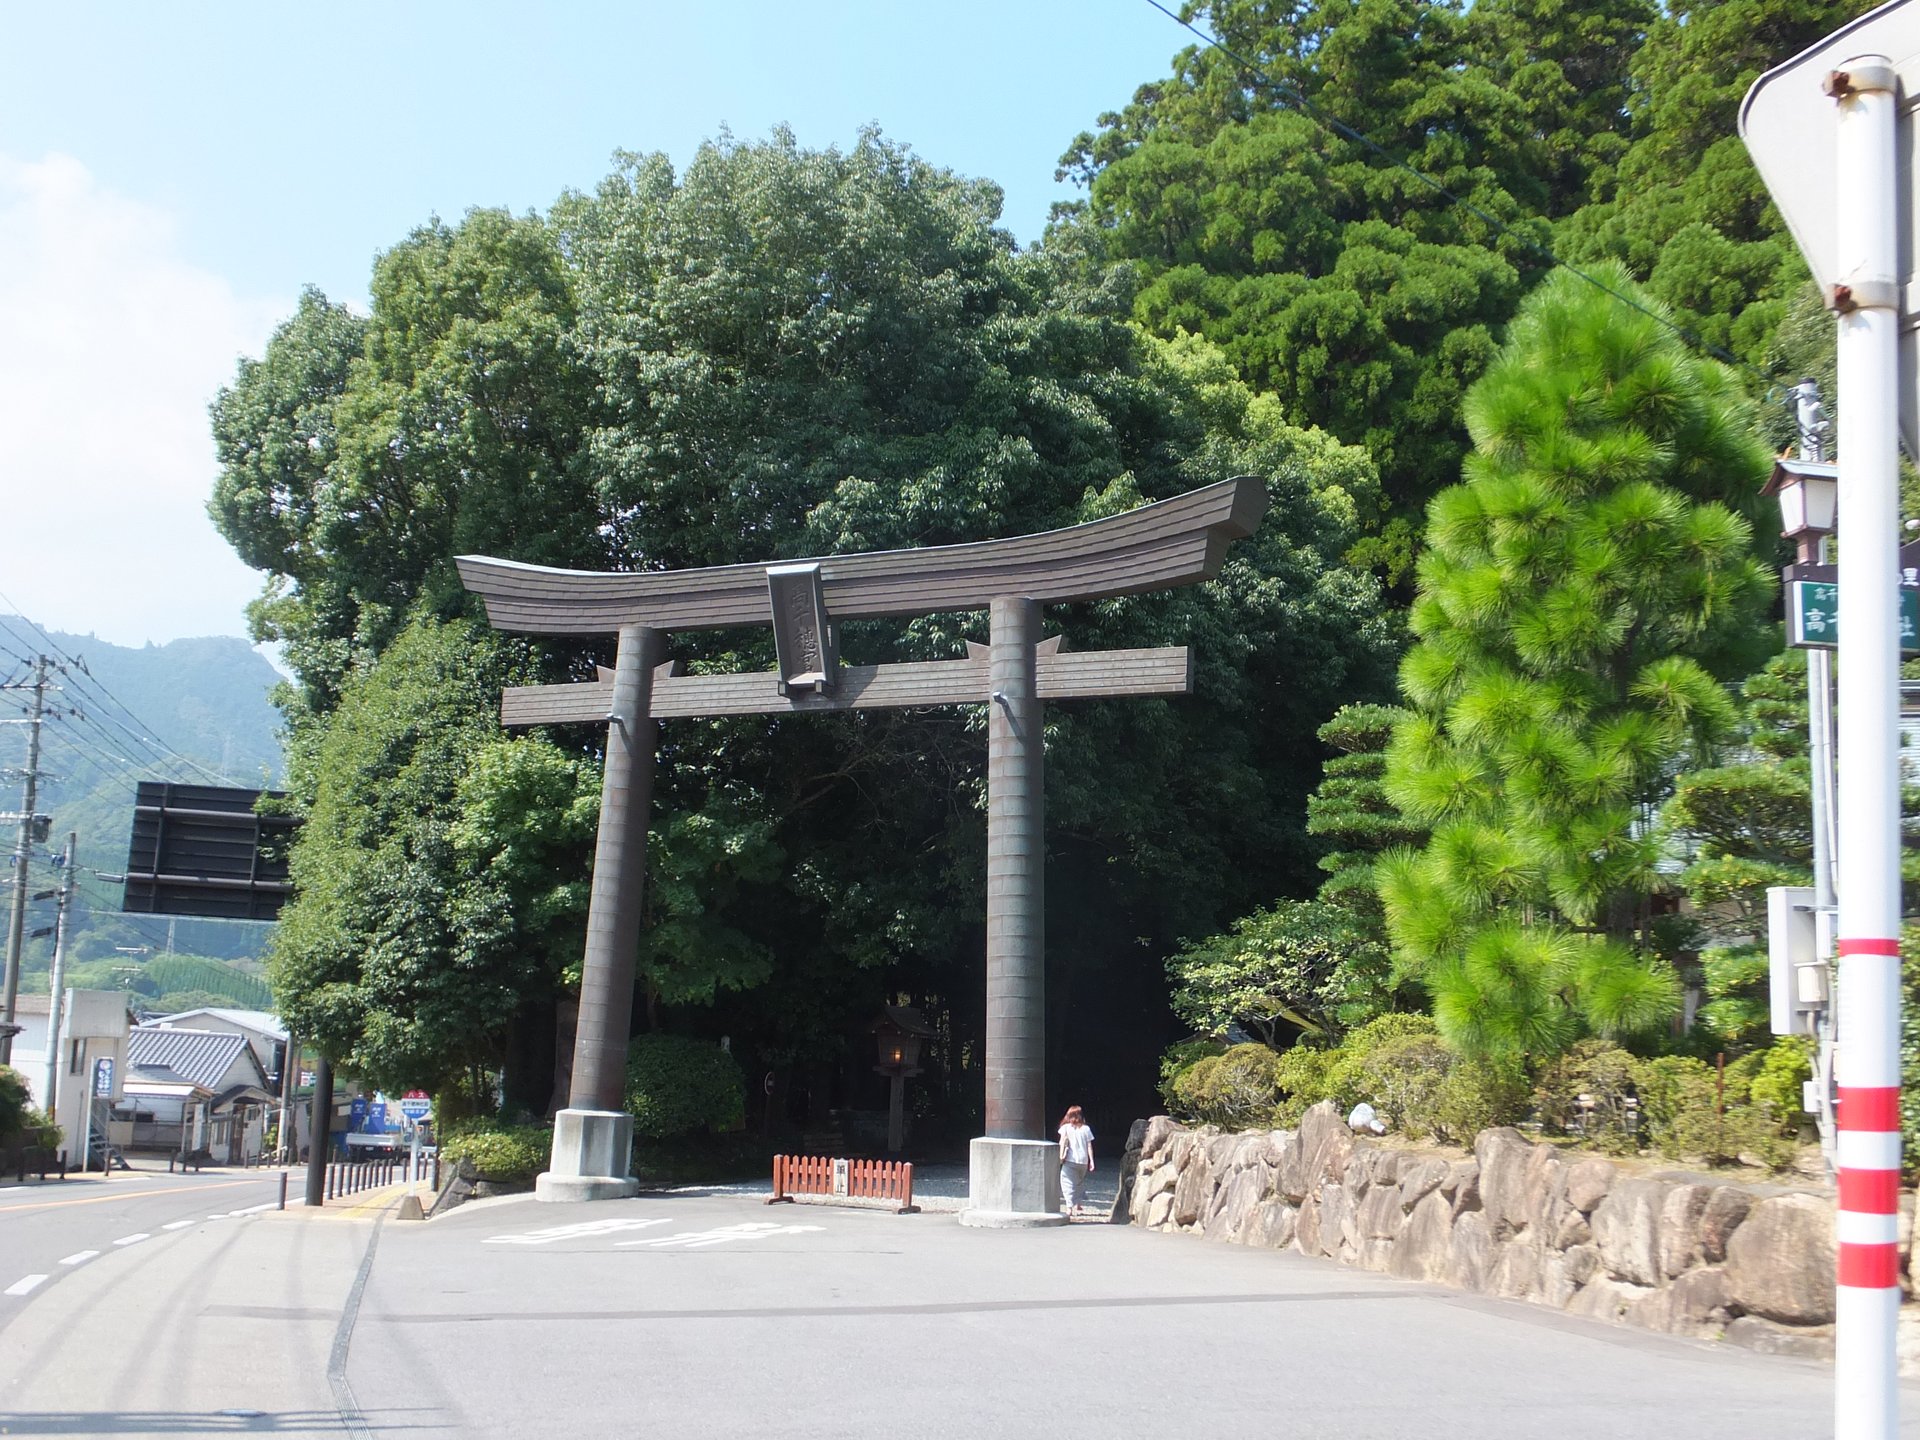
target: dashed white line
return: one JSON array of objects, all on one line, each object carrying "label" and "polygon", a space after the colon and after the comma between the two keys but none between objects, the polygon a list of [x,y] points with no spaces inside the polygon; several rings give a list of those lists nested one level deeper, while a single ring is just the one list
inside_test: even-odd
[{"label": "dashed white line", "polygon": [[186,1228],[197,1222],[187,1219],[177,1221],[168,1223],[162,1226],[162,1229],[166,1231],[172,1231]]},{"label": "dashed white line", "polygon": [[116,1246],[126,1246],[140,1242],[152,1237],[150,1232],[140,1232],[116,1239],[112,1243]]},{"label": "dashed white line", "polygon": [[91,1249],[82,1251],[61,1259],[57,1263],[62,1266],[69,1267],[79,1265],[99,1255],[100,1251]]},{"label": "dashed white line", "polygon": [[48,1279],[49,1274],[29,1274],[5,1290],[4,1294],[11,1296],[24,1296],[29,1294]]},{"label": "dashed white line", "polygon": [[270,1201],[253,1206],[228,1212],[233,1218],[257,1213],[276,1208],[278,1201]]}]

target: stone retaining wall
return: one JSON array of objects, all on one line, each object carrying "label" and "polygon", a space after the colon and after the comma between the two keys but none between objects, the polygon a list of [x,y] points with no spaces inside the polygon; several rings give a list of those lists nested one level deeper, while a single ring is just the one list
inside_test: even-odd
[{"label": "stone retaining wall", "polygon": [[[1233,1133],[1188,1129],[1162,1115],[1135,1127],[1120,1200],[1128,1219],[1146,1228],[1195,1232],[1220,1241],[1302,1251],[1404,1278],[1426,1280],[1682,1336],[1720,1337],[1758,1350],[1819,1357],[1831,1354],[1834,1294],[1833,1213],[1830,1199],[1784,1187],[1730,1183],[1679,1172],[1639,1175],[1602,1158],[1570,1153],[1502,1127],[1478,1135],[1472,1157],[1455,1160],[1352,1134],[1338,1112],[1325,1103],[1308,1111],[1299,1129]],[[1902,1194],[1901,1240],[1903,1284],[1911,1240],[1912,1196]]]}]

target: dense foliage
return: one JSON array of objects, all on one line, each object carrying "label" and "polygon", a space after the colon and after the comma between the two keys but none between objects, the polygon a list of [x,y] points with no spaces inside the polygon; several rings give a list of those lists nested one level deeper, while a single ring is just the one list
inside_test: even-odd
[{"label": "dense foliage", "polygon": [[[1273,512],[1212,585],[1055,610],[1077,649],[1192,642],[1198,680],[1194,699],[1054,707],[1048,717],[1053,957],[1062,988],[1162,1036],[1149,958],[1304,879],[1312,854],[1298,818],[1311,780],[1299,749],[1343,697],[1384,691],[1392,641],[1374,581],[1340,563],[1378,489],[1366,455],[1291,424],[1203,340],[1154,341],[1130,326],[1127,277],[1080,274],[1064,255],[1018,251],[995,226],[997,190],[941,171],[871,134],[847,151],[804,151],[782,134],[768,142],[710,144],[680,176],[657,157],[627,157],[595,194],[565,197],[544,220],[476,212],[456,227],[430,226],[382,257],[364,321],[312,294],[215,407],[223,468],[214,514],[241,552],[270,573],[255,622],[285,645],[302,683],[289,701],[296,788],[311,816],[274,971],[287,1008],[356,1069],[415,1082],[467,1063],[516,1063],[542,1097],[574,918],[534,939],[524,902],[534,871],[493,858],[528,824],[539,863],[584,878],[587,799],[598,735],[560,732],[572,780],[542,762],[566,818],[563,834],[516,799],[481,836],[467,823],[494,739],[490,694],[503,679],[576,676],[605,652],[509,646],[466,629],[451,558],[464,549],[548,564],[686,566],[948,542],[1067,526],[1242,472],[1266,478]],[[685,722],[668,726],[656,781],[643,1004],[664,1028],[722,1024],[776,1065],[839,1052],[846,1017],[904,990],[957,1025],[955,1053],[979,1027],[983,719],[976,711]],[[845,626],[849,661],[946,658],[985,633],[980,614]],[[676,636],[675,653],[694,669],[763,670],[772,660],[764,633]],[[725,1020],[667,1013],[714,1003]]]},{"label": "dense foliage", "polygon": [[[509,742],[495,728],[500,684],[584,678],[611,656],[599,641],[518,643],[487,632],[452,568],[461,552],[590,569],[694,567],[962,541],[1073,525],[1241,472],[1265,480],[1273,509],[1208,586],[1050,610],[1074,650],[1191,643],[1197,692],[1183,701],[1053,705],[1046,716],[1050,1071],[1077,1091],[1090,1074],[1136,1098],[1176,1015],[1198,1037],[1168,1056],[1164,1092],[1184,1114],[1266,1124],[1319,1099],[1370,1099],[1406,1130],[1453,1139],[1524,1113],[1604,1132],[1608,1113],[1563,1114],[1569,1094],[1646,1093],[1644,1142],[1698,1156],[1787,1143],[1791,1056],[1757,1048],[1757,897],[1807,865],[1803,699],[1786,660],[1728,695],[1765,655],[1766,550],[1749,525],[1780,418],[1753,411],[1772,374],[1829,373],[1832,333],[1731,129],[1751,77],[1865,6],[1798,0],[1194,0],[1184,13],[1216,34],[1073,143],[1061,165],[1088,189],[1028,251],[996,227],[1000,194],[868,132],[846,150],[722,138],[679,173],[661,156],[623,155],[599,187],[523,217],[487,210],[420,228],[378,259],[366,316],[312,293],[215,404],[215,522],[268,581],[252,617],[299,675],[283,696],[304,833],[272,971],[280,1008],[348,1068],[385,1084],[443,1084],[542,1114],[570,1023],[603,742],[589,726]],[[631,1102],[646,1134],[736,1125],[740,1069],[808,1080],[810,1118],[873,1089],[855,1035],[881,1004],[913,1000],[934,1022],[922,1095],[964,1128],[980,1099],[984,721],[968,709],[669,722],[658,755]],[[980,614],[843,625],[848,661],[944,660],[985,635]],[[1674,1047],[1731,1046],[1738,1097],[1703,1130],[1700,1061],[1655,1050],[1685,982],[1708,992],[1701,1031]],[[695,672],[768,669],[769,637],[750,630],[674,636],[672,655]],[[1703,345],[1733,352],[1743,376],[1703,359]],[[1395,615],[1376,576],[1414,603]]]},{"label": "dense foliage", "polygon": [[664,1034],[645,1034],[635,1038],[628,1057],[625,1106],[634,1118],[636,1134],[651,1139],[668,1139],[707,1132],[716,1134],[737,1128],[744,1122],[745,1082],[738,1062],[721,1046],[689,1037]]},{"label": "dense foliage", "polygon": [[1463,483],[1435,497],[1411,624],[1418,641],[1402,665],[1402,688],[1417,713],[1395,732],[1387,790],[1409,817],[1434,827],[1426,848],[1399,854],[1379,872],[1397,959],[1428,988],[1442,1032],[1466,1053],[1554,1053],[1582,1033],[1633,1035],[1666,1021],[1680,1000],[1674,972],[1654,952],[1646,897],[1655,889],[1658,846],[1649,821],[1678,763],[1730,738],[1735,714],[1713,670],[1736,666],[1757,636],[1756,616],[1770,589],[1743,516],[1770,467],[1723,368],[1694,357],[1658,322],[1562,275],[1531,296],[1496,363],[1468,396],[1467,419],[1477,445]]}]

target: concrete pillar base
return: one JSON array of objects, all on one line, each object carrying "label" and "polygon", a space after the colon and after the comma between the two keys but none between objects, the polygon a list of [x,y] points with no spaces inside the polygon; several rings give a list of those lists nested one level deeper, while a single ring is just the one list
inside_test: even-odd
[{"label": "concrete pillar base", "polygon": [[638,1182],[630,1176],[633,1118],[623,1111],[565,1109],[556,1113],[551,1168],[536,1179],[535,1195],[538,1200],[554,1202],[592,1201],[628,1197],[638,1192]]},{"label": "concrete pillar base", "polygon": [[1060,1212],[1058,1142],[981,1137],[970,1141],[969,1206],[958,1215],[961,1224],[981,1228],[1032,1228],[1066,1224],[1068,1218]]}]

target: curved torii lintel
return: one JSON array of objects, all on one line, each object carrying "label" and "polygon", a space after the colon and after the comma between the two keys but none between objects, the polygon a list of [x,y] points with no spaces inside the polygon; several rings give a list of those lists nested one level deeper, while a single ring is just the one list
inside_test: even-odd
[{"label": "curved torii lintel", "polygon": [[531,634],[606,634],[636,624],[667,631],[771,624],[767,569],[772,564],[817,564],[827,614],[836,620],[987,608],[995,597],[1015,595],[1047,603],[1073,602],[1187,585],[1215,577],[1230,543],[1253,533],[1268,505],[1264,483],[1256,477],[1237,477],[1118,515],[1058,530],[996,540],[942,546],[675,571],[603,573],[565,570],[479,556],[459,556],[456,563],[466,589],[481,596],[494,629]]}]

